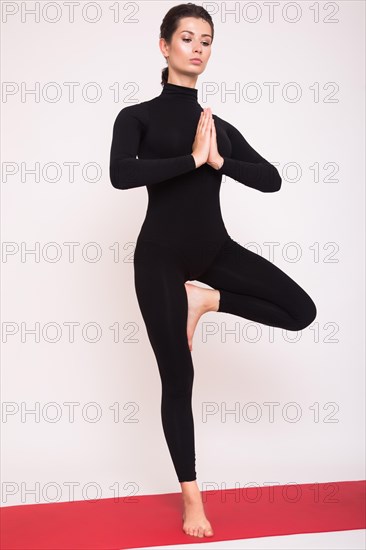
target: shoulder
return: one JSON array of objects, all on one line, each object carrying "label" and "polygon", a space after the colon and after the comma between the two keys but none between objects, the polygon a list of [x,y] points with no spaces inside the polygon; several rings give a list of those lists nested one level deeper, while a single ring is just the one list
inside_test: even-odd
[{"label": "shoulder", "polygon": [[124,106],[118,113],[116,117],[116,123],[124,123],[133,122],[138,123],[144,127],[148,126],[150,109],[154,109],[156,102],[158,98],[154,96],[154,98],[137,103]]},{"label": "shoulder", "polygon": [[123,122],[127,122],[134,119],[135,120],[143,123],[146,118],[147,112],[147,102],[140,102],[140,103],[125,105],[118,113],[116,117],[116,122],[120,123]]}]

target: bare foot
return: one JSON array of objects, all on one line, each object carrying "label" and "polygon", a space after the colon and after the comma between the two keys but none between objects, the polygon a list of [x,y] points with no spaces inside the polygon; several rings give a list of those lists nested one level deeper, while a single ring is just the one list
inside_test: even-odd
[{"label": "bare foot", "polygon": [[192,351],[192,341],[194,332],[197,324],[202,314],[209,311],[218,311],[219,305],[220,294],[219,290],[203,288],[190,283],[184,283],[186,289],[188,301],[187,330],[187,337],[190,351]]},{"label": "bare foot", "polygon": [[183,497],[183,531],[187,534],[201,538],[205,536],[210,537],[214,535],[212,527],[205,514],[201,494],[196,481],[182,483]]}]

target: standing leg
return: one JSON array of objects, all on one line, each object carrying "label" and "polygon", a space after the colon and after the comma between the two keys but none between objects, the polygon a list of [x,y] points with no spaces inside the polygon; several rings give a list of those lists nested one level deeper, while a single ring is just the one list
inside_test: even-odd
[{"label": "standing leg", "polygon": [[233,314],[267,325],[295,331],[305,328],[314,320],[317,314],[316,306],[310,296],[292,279],[276,265],[259,255],[243,247],[230,238],[224,245],[208,269],[196,279],[220,291],[219,311]]},{"label": "standing leg", "polygon": [[162,384],[161,414],[164,434],[179,482],[196,480],[195,457],[194,424],[191,403],[194,372],[191,354],[188,346],[186,329],[188,306],[187,296],[184,285],[184,275],[175,260],[172,250],[156,243],[139,240],[137,244],[134,257],[135,285],[137,297],[150,342],[156,358]]}]

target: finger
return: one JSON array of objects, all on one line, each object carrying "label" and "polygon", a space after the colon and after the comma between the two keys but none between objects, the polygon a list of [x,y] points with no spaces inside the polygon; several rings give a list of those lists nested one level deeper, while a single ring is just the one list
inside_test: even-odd
[{"label": "finger", "polygon": [[201,111],[200,117],[199,119],[197,128],[199,129],[201,127],[203,119],[204,111]]},{"label": "finger", "polygon": [[207,116],[205,117],[204,124],[204,131],[210,130],[211,124],[211,118],[209,114],[209,112],[207,112]]},{"label": "finger", "polygon": [[200,121],[201,129],[202,129],[207,118],[207,111],[205,108],[201,113]]},{"label": "finger", "polygon": [[208,124],[208,132],[209,130],[211,134],[212,131],[212,119],[213,121],[212,117],[209,117]]},{"label": "finger", "polygon": [[205,131],[205,127],[207,119],[207,117],[205,113],[202,118],[200,130],[201,130],[201,133],[204,133]]},{"label": "finger", "polygon": [[206,134],[208,130],[209,132],[210,130],[210,121],[208,117],[207,116],[204,122],[203,128],[202,130],[204,134]]}]

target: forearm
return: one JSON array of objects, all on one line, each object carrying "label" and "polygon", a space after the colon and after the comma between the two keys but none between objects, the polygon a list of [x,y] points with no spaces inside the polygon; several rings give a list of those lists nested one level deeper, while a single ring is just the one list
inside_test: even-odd
[{"label": "forearm", "polygon": [[209,164],[220,173],[227,175],[233,179],[249,187],[265,192],[274,192],[280,190],[282,181],[281,177],[277,169],[263,157],[251,146],[238,129],[228,122],[215,115],[222,125],[230,141],[231,147],[230,156],[222,155],[217,150],[214,161]]},{"label": "forearm", "polygon": [[128,189],[150,185],[161,182],[188,172],[196,168],[195,161],[191,153],[183,156],[163,159],[159,159],[115,158],[111,160],[110,167],[110,179],[113,186],[119,189]]},{"label": "forearm", "polygon": [[222,168],[224,161],[224,159],[220,154],[214,161],[210,161],[208,164],[216,170],[220,170]]},{"label": "forearm", "polygon": [[276,167],[268,162],[253,163],[227,157],[222,157],[223,161],[220,169],[219,170],[221,174],[225,174],[237,181],[247,186],[258,190],[262,192],[277,192],[281,187],[282,179]]}]

